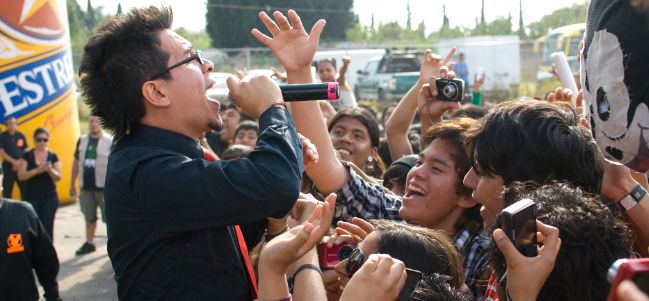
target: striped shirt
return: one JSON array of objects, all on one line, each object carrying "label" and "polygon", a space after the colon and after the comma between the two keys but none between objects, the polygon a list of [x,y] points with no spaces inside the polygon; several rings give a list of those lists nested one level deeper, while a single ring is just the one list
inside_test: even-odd
[{"label": "striped shirt", "polygon": [[[402,205],[402,199],[395,195],[384,191],[382,186],[367,182],[358,175],[347,165],[343,163],[349,171],[350,175],[349,181],[339,190],[336,192],[337,198],[335,211],[332,223],[334,226],[340,221],[351,222],[353,217],[365,219],[387,219],[397,221],[401,221],[399,214],[399,210]],[[313,190],[317,197],[323,199],[327,197],[316,189],[314,184]]]},{"label": "striped shirt", "polygon": [[489,265],[490,257],[488,251],[489,243],[489,239],[477,234],[472,234],[466,229],[462,229],[453,239],[460,251],[462,257],[465,274],[465,282],[470,289],[476,300],[481,301],[483,299],[485,292],[480,286],[478,281],[481,277],[485,269]]}]

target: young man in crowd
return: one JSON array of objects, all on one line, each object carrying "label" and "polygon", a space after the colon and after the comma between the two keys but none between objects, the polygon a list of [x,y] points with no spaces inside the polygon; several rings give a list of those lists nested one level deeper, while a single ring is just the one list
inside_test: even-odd
[{"label": "young man in crowd", "polygon": [[99,208],[101,212],[103,222],[106,222],[104,210],[104,189],[108,159],[113,143],[113,138],[107,133],[102,130],[98,116],[90,115],[88,119],[89,128],[90,132],[81,136],[77,143],[72,170],[70,193],[73,196],[77,195],[75,183],[78,176],[80,189],[79,196],[79,203],[86,222],[86,241],[76,253],[78,255],[82,255],[96,251],[94,237],[97,225],[97,209]]},{"label": "young man in crowd", "polygon": [[[48,301],[56,301],[60,300],[58,284],[56,278],[59,271],[59,261],[51,239],[38,217],[32,206],[27,203],[6,198],[0,198],[0,240],[8,242],[0,252],[0,295],[3,301],[39,300],[39,291],[34,278],[34,271],[45,293],[43,297]],[[3,175],[3,171],[0,166],[0,179]]]},{"label": "young man in crowd", "polygon": [[[542,270],[550,269],[552,271],[539,288],[531,281],[525,284],[529,292],[538,288],[536,297],[532,295],[520,296],[525,292],[513,289],[509,285],[510,279],[516,278],[518,274],[509,274],[508,263],[499,248],[508,245],[501,242],[509,238],[500,236],[491,241],[491,252],[497,276],[502,287],[498,287],[498,300],[508,300],[505,290],[510,289],[510,300],[606,300],[611,286],[607,279],[607,270],[617,259],[634,257],[630,248],[631,238],[631,230],[605,206],[598,196],[586,193],[580,188],[575,188],[568,184],[556,183],[543,185],[514,183],[504,191],[504,204],[508,206],[526,197],[535,201],[536,215],[539,222],[545,225],[557,228],[559,233],[560,245],[554,264],[547,264]],[[537,273],[544,274],[540,269],[532,269]],[[545,250],[541,250],[541,256],[545,256]],[[514,289],[518,279],[514,279]],[[508,274],[503,281],[506,270]],[[495,280],[490,284],[495,286]]]},{"label": "young man in crowd", "polygon": [[0,155],[3,159],[2,168],[6,171],[2,182],[3,192],[3,197],[7,198],[11,198],[15,181],[16,183],[17,181],[19,190],[22,190],[22,182],[18,180],[17,174],[18,162],[24,153],[29,147],[25,135],[21,132],[17,131],[17,122],[15,116],[9,116],[5,119],[6,131],[0,134]]},{"label": "young man in crowd", "polygon": [[[298,198],[303,164],[303,151],[310,161],[318,156],[306,139],[301,140],[285,107],[279,87],[269,77],[259,76],[243,82],[232,77],[228,79],[229,90],[237,100],[241,111],[260,122],[260,143],[253,158],[230,161],[209,162],[197,139],[201,133],[211,130],[219,131],[222,125],[218,102],[207,97],[205,93],[215,82],[208,74],[214,69],[211,61],[202,58],[200,51],[194,50],[192,44],[170,30],[173,20],[171,8],[135,8],[106,22],[89,41],[85,47],[80,69],[84,93],[93,115],[100,117],[106,129],[115,133],[116,144],[109,157],[105,186],[108,250],[118,287],[118,299],[133,300],[201,300],[252,300],[256,298],[256,282],[247,255],[247,250],[238,225],[255,221],[265,217],[284,218]],[[268,230],[269,235],[274,235],[282,230]]]},{"label": "young man in crowd", "polygon": [[228,104],[225,110],[221,114],[221,118],[223,122],[222,130],[218,132],[213,130],[205,133],[205,137],[210,147],[215,154],[220,157],[225,150],[231,145],[235,137],[235,132],[237,127],[241,122],[249,120],[257,122],[254,119],[245,114],[241,114],[233,104]]},{"label": "young man in crowd", "polygon": [[[488,262],[488,257],[486,252],[487,240],[478,235],[481,229],[477,205],[470,192],[462,183],[463,176],[470,169],[470,162],[464,152],[460,134],[469,127],[473,121],[466,119],[428,132],[423,140],[425,150],[420,155],[419,161],[408,177],[409,192],[403,199],[403,208],[401,198],[384,192],[380,186],[369,184],[335,157],[333,147],[325,124],[314,120],[322,120],[318,104],[314,102],[302,102],[291,104],[297,127],[319,148],[320,162],[309,167],[307,173],[314,183],[314,189],[322,198],[332,192],[336,192],[338,197],[334,220],[350,221],[354,216],[367,219],[376,218],[401,219],[430,228],[443,230],[460,245],[466,269],[467,282],[477,296],[481,294],[477,280],[481,278]],[[301,44],[300,37],[307,35],[301,24],[290,27],[281,13],[277,12],[273,15],[278,21],[279,27],[265,14],[259,14],[267,27],[274,35],[273,39],[263,36],[257,31],[253,31],[254,35],[270,48],[286,69],[289,83],[305,83],[312,82],[310,63],[315,52],[314,46]],[[428,58],[427,66],[424,72],[439,76],[439,70],[449,61],[436,58]],[[301,55],[297,56],[284,50],[297,48]],[[289,10],[289,17],[294,18],[295,12]],[[419,90],[414,92],[416,102]],[[448,69],[444,67],[444,72],[448,74]],[[321,24],[316,23],[314,30]]]},{"label": "young man in crowd", "polygon": [[233,144],[236,145],[243,145],[248,146],[254,149],[259,135],[259,128],[258,124],[254,121],[246,120],[237,125],[234,135]]}]

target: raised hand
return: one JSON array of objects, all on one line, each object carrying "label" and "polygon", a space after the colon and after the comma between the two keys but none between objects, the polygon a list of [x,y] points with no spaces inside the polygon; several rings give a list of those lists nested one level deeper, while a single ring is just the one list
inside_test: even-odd
[{"label": "raised hand", "polygon": [[333,209],[335,205],[335,195],[331,194],[324,203],[317,205],[306,222],[275,238],[266,244],[261,251],[259,269],[263,269],[275,275],[284,274],[288,266],[301,257],[315,246],[329,229],[331,221],[333,217]]},{"label": "raised hand", "polygon": [[311,35],[307,34],[297,13],[293,10],[289,10],[288,15],[293,26],[290,25],[286,17],[280,11],[275,11],[273,15],[278,23],[276,23],[264,12],[260,12],[259,16],[271,33],[273,37],[271,38],[263,34],[257,29],[252,29],[252,34],[261,42],[271,49],[278,60],[286,69],[287,74],[298,71],[307,67],[309,68],[318,47],[319,38],[326,22],[322,19],[316,22],[311,31]]},{"label": "raised hand", "polygon": [[[437,100],[438,91],[436,83],[437,77],[435,76],[430,76],[429,83],[425,84],[421,89],[418,96],[417,106],[419,110],[420,118],[425,119],[421,122],[431,122],[435,124],[442,122],[442,116],[448,109],[457,109],[461,106],[459,102]],[[440,68],[441,78],[455,78],[455,73],[451,71],[445,66]]]},{"label": "raised hand", "polygon": [[342,301],[360,300],[387,301],[395,300],[398,296],[405,283],[407,276],[404,263],[385,254],[373,254],[368,257],[363,265],[354,275],[346,286],[340,299]]},{"label": "raised hand", "polygon": [[352,59],[348,56],[344,56],[342,59],[343,64],[344,66],[348,66],[350,64],[351,60]]},{"label": "raised hand", "polygon": [[441,56],[434,54],[430,49],[426,50],[424,59],[421,66],[420,71],[420,76],[419,80],[421,84],[427,83],[430,77],[433,76],[437,78],[443,78],[447,76],[440,74],[444,71],[441,68],[445,66],[447,67],[446,72],[453,69],[455,62],[449,63],[449,62],[458,48],[453,47],[442,61]]}]

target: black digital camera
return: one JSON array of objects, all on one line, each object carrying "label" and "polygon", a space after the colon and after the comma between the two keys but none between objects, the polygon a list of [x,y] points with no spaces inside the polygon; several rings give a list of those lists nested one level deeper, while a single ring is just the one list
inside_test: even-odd
[{"label": "black digital camera", "polygon": [[453,79],[441,78],[436,80],[436,84],[438,92],[436,99],[444,101],[454,101],[459,102],[464,99],[465,87],[465,82],[461,79]]}]

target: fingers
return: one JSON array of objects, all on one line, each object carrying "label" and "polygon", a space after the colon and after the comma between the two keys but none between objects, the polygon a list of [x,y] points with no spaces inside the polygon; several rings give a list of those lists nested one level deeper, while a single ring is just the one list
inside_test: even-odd
[{"label": "fingers", "polygon": [[[578,109],[581,109],[583,104],[583,91],[579,91],[575,99],[575,103]],[[581,115],[584,112],[580,112]]]},{"label": "fingers", "polygon": [[327,213],[324,217],[324,219],[326,219],[327,228],[331,225],[331,221],[332,221],[335,210],[337,195],[333,193],[330,193],[325,199],[325,204],[328,206],[324,209],[328,209]]},{"label": "fingers", "polygon": [[556,101],[555,99],[555,95],[554,93],[550,93],[548,96],[547,100],[545,100],[549,103]]},{"label": "fingers", "polygon": [[291,27],[286,17],[279,11],[275,11],[273,14],[279,26],[280,30],[289,30],[292,28]]},{"label": "fingers", "polygon": [[508,264],[514,264],[519,261],[520,261],[523,256],[516,248],[513,244],[511,240],[507,237],[503,230],[497,229],[493,232],[493,236],[496,242],[498,247],[506,258]]},{"label": "fingers", "polygon": [[559,251],[561,243],[559,236],[560,232],[558,228],[546,225],[537,220],[537,230],[543,234],[544,238],[544,246],[540,255],[540,256],[552,261],[553,263]]},{"label": "fingers", "polygon": [[446,66],[449,68],[447,69],[452,70],[456,64],[456,62],[452,62]]},{"label": "fingers", "polygon": [[628,280],[623,280],[618,286],[616,291],[618,300],[623,301],[649,301],[649,297],[640,290],[637,285],[632,282],[634,281]]},{"label": "fingers", "polygon": [[[274,21],[264,12],[259,12],[259,16],[262,21],[273,36],[277,35],[280,31],[280,29]],[[254,36],[254,32],[253,30],[253,34]]]},{"label": "fingers", "polygon": [[259,31],[260,30],[254,29],[252,31],[253,36],[256,38],[265,45],[268,46],[269,46],[272,41],[272,39]]},{"label": "fingers", "polygon": [[446,78],[447,75],[449,71],[449,68],[445,66],[444,66],[440,68],[440,78]]},{"label": "fingers", "polygon": [[353,223],[358,226],[364,231],[368,234],[374,231],[374,226],[368,222],[362,219],[355,217],[351,219]]},{"label": "fingers", "polygon": [[312,223],[316,221],[320,216],[321,212],[322,214],[323,205],[317,205],[314,210],[313,212],[307,221],[307,223]]},{"label": "fingers", "polygon": [[[456,75],[454,71],[449,71],[447,75],[447,78],[451,79],[456,78]],[[467,82],[466,84],[468,84]]]},{"label": "fingers", "polygon": [[321,19],[317,21],[312,28],[310,35],[309,40],[314,40],[316,44],[318,43],[321,33],[326,23],[327,22],[323,19]]},{"label": "fingers", "polygon": [[307,138],[301,135],[300,136],[301,141],[302,139],[303,148],[305,152],[309,158],[309,161],[313,163],[317,163],[319,159],[319,155],[318,155],[316,146]]},{"label": "fingers", "polygon": [[303,30],[304,28],[300,18],[294,10],[289,10],[288,13],[288,15],[290,19],[294,29],[301,29]]},{"label": "fingers", "polygon": [[361,239],[365,239],[367,237],[368,233],[359,227],[359,226],[345,222],[340,221],[337,224],[338,227],[346,231],[351,234],[355,235],[361,238]]},{"label": "fingers", "polygon": [[235,99],[238,97],[239,93],[238,93],[240,88],[241,82],[241,80],[233,76],[231,76],[226,79],[226,83],[228,87],[228,89]]},{"label": "fingers", "polygon": [[424,61],[428,61],[432,59],[431,58],[432,50],[431,49],[427,49],[425,52],[424,57]]},{"label": "fingers", "polygon": [[445,58],[442,62],[445,65],[450,61],[457,49],[458,48],[454,46],[449,52]]}]

